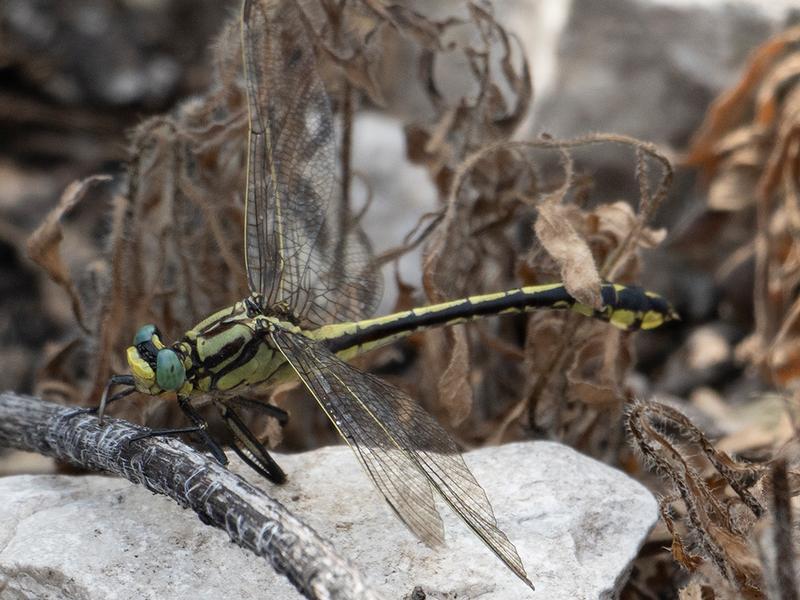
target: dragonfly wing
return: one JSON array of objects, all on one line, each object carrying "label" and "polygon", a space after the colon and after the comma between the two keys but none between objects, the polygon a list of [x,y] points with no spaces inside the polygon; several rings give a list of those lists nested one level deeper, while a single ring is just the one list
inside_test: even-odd
[{"label": "dragonfly wing", "polygon": [[[434,525],[433,516],[435,512],[431,499],[421,493],[432,486],[467,524],[514,573],[532,587],[515,547],[498,527],[491,505],[485,493],[465,463],[454,442],[443,428],[418,404],[399,389],[372,375],[361,371],[344,362],[322,345],[300,335],[283,330],[277,330],[271,334],[274,342],[364,464],[368,473],[398,514],[414,532],[420,528],[409,521]],[[386,492],[388,482],[394,496],[390,497]],[[364,454],[371,456],[369,465],[363,458]],[[434,527],[441,530],[441,522],[437,519]]]},{"label": "dragonfly wing", "polygon": [[244,64],[250,126],[246,191],[245,255],[250,290],[263,295],[267,306],[285,305],[308,324],[320,325],[340,320],[359,320],[374,310],[380,297],[380,285],[367,240],[352,219],[337,182],[337,159],[334,122],[328,97],[317,69],[314,48],[296,2],[276,0],[246,0],[243,7],[242,32]]},{"label": "dragonfly wing", "polygon": [[[444,539],[443,523],[434,501],[431,485],[412,459],[396,444],[388,431],[378,423],[368,411],[349,408],[357,400],[348,390],[348,386],[354,383],[331,374],[323,376],[323,367],[318,363],[328,357],[317,353],[318,348],[304,338],[285,332],[279,332],[274,335],[273,341],[300,376],[303,382],[325,411],[373,481],[395,512],[416,536],[430,546],[441,545]],[[339,397],[347,399],[342,403],[338,402]]]}]

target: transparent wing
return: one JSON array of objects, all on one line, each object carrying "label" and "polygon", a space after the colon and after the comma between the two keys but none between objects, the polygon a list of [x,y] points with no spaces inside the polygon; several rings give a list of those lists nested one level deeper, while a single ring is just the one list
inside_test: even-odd
[{"label": "transparent wing", "polygon": [[273,341],[356,453],[370,476],[403,521],[424,540],[430,535],[438,542],[442,537],[442,524],[429,493],[432,486],[466,523],[513,572],[532,587],[516,549],[498,526],[486,494],[466,465],[455,444],[447,433],[427,412],[400,390],[376,377],[358,370],[344,362],[323,346],[304,337],[284,330],[272,332]]},{"label": "transparent wing", "polygon": [[337,159],[333,118],[328,98],[318,73],[314,51],[295,1],[246,0],[243,7],[242,30],[244,62],[250,122],[246,195],[245,255],[250,290],[263,295],[267,306],[286,306],[307,324],[320,325],[340,320],[357,320],[372,313],[380,297],[380,280],[373,266],[368,241],[346,212],[346,204],[341,201],[341,186],[337,185]]}]

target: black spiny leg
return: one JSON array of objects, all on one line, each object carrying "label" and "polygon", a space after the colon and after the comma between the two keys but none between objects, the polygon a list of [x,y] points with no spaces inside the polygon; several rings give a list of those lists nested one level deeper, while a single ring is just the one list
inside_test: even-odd
[{"label": "black spiny leg", "polygon": [[[264,446],[247,427],[237,413],[229,406],[219,399],[215,403],[220,411],[223,421],[231,432],[234,438],[233,449],[242,460],[257,472],[272,482],[278,484],[284,483],[286,479],[286,474],[270,455]],[[246,406],[252,406],[263,412],[268,406],[281,414],[275,417],[284,422],[288,417],[285,412],[271,405],[258,403],[254,401],[241,398],[234,399],[227,399]],[[273,414],[271,410],[267,410],[267,414]]]},{"label": "black spiny leg", "polygon": [[[135,387],[134,378],[130,375],[113,375],[109,380],[104,390],[98,410],[98,420],[102,423],[104,413],[105,409],[108,404],[128,395],[135,391]],[[108,395],[111,388],[116,385],[127,385],[130,387],[109,398]]]},{"label": "black spiny leg", "polygon": [[191,433],[196,433],[202,438],[203,442],[217,461],[224,465],[228,465],[228,459],[221,448],[207,432],[208,424],[191,405],[188,398],[184,396],[178,396],[178,402],[180,407],[184,413],[194,425],[189,427],[152,430],[132,437],[129,441],[134,441],[154,437],[177,435]]},{"label": "black spiny leg", "polygon": [[285,426],[288,422],[289,416],[286,411],[272,404],[240,396],[226,398],[225,402],[235,404],[240,407],[250,409],[259,413],[275,418],[281,426]]},{"label": "black spiny leg", "polygon": [[[104,390],[99,406],[95,407],[80,408],[76,409],[67,415],[67,419],[80,415],[97,413],[99,421],[102,424],[105,408],[110,404],[135,392],[136,391],[134,379],[131,375],[113,375],[109,380]],[[128,387],[110,397],[108,396],[110,389],[117,385],[127,385]]]}]

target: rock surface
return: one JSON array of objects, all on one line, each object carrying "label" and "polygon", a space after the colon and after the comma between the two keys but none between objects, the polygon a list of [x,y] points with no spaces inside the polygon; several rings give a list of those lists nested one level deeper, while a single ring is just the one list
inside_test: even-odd
[{"label": "rock surface", "polygon": [[[488,492],[500,525],[516,545],[537,590],[534,595],[509,572],[451,512],[444,510],[448,545],[435,551],[414,540],[375,491],[346,447],[331,447],[303,454],[277,457],[291,477],[285,486],[269,490],[361,568],[373,586],[387,598],[409,597],[417,585],[431,598],[479,598],[483,600],[515,598],[566,599],[611,597],[624,580],[628,565],[657,518],[656,501],[644,487],[620,472],[553,442],[528,442],[469,452],[465,459]],[[194,514],[123,480],[100,476],[38,476],[11,476],[0,480],[0,597],[5,600],[26,598],[113,599],[144,598],[294,598],[300,595],[264,561],[229,543],[225,533],[203,526]],[[232,455],[233,469],[252,479],[253,475]]]},{"label": "rock surface", "polygon": [[546,131],[558,137],[569,137],[599,130],[631,135],[662,145],[683,148],[701,121],[710,101],[725,88],[735,82],[749,53],[784,26],[796,1],[724,0],[573,0],[555,57],[555,77],[543,94],[539,93],[533,124],[534,132]]}]

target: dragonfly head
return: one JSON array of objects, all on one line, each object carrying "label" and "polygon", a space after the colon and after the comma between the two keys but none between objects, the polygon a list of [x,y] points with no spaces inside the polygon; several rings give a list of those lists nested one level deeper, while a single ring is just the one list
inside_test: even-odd
[{"label": "dragonfly head", "polygon": [[186,378],[186,369],[183,356],[176,349],[167,347],[163,343],[159,330],[152,323],[141,327],[134,336],[133,345],[127,349],[127,361],[134,379],[136,389],[141,392],[152,395],[156,395],[169,391],[180,391],[188,385]]}]

